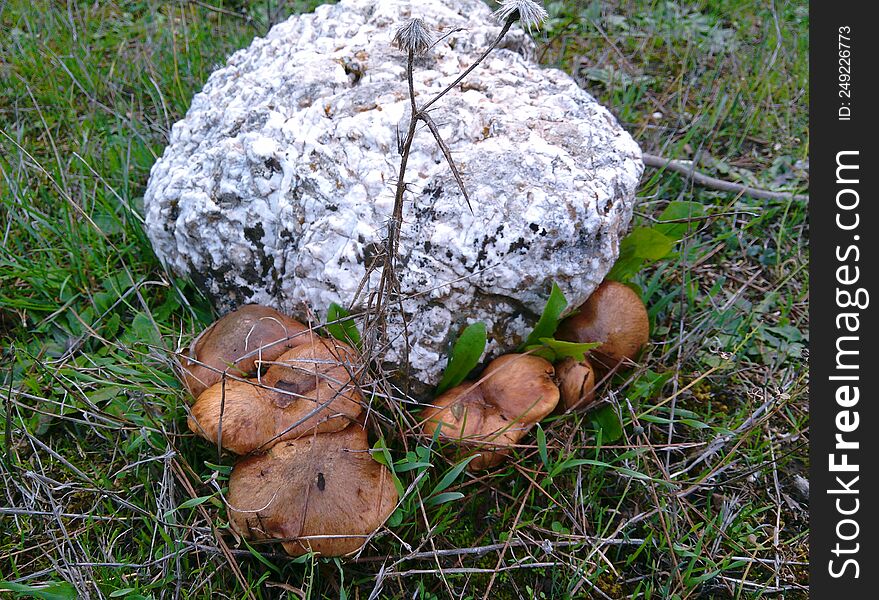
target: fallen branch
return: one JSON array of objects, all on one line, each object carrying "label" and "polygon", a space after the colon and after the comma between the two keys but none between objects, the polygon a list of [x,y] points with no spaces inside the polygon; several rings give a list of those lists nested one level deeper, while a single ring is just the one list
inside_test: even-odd
[{"label": "fallen branch", "polygon": [[780,200],[792,200],[800,202],[808,202],[810,196],[783,192],[776,192],[727,181],[711,177],[695,170],[694,163],[670,159],[650,154],[644,153],[642,159],[645,165],[657,169],[667,169],[685,176],[701,186],[737,194],[745,194],[757,199]]}]

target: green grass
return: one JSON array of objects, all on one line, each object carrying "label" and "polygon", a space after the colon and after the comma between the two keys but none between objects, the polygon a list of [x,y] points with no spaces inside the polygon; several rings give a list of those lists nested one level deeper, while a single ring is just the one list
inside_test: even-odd
[{"label": "green grass", "polygon": [[[586,413],[545,420],[545,445],[531,435],[508,466],[484,475],[463,474],[438,492],[437,486],[452,465],[435,451],[423,452],[431,464],[389,531],[382,532],[356,561],[282,558],[274,547],[241,545],[229,532],[220,493],[232,461],[190,435],[185,425],[184,392],[172,373],[173,352],[213,318],[212,309],[190,284],[166,272],[154,257],[142,228],[141,203],[150,167],[163,150],[167,133],[212,70],[285,11],[309,9],[319,2],[224,2],[222,11],[206,8],[219,2],[36,3],[16,0],[0,4],[0,534],[0,579],[65,597],[240,598],[367,598],[381,578],[381,597],[460,598],[710,598],[805,597],[808,508],[795,480],[808,471],[807,363],[808,229],[806,204],[793,201],[760,201],[692,186],[680,176],[648,169],[642,183],[636,225],[651,225],[671,200],[694,200],[708,210],[669,255],[634,276],[650,312],[653,342],[639,369],[618,378],[600,394],[604,402],[619,407],[626,427],[623,439],[604,445]],[[614,112],[647,152],[682,159],[698,157],[703,170],[715,176],[777,190],[804,191],[808,178],[807,6],[804,2],[730,0],[714,2],[549,2],[552,21],[540,38],[542,62],[567,70]],[[385,432],[396,468],[423,458],[405,453],[399,434]],[[420,508],[432,494],[459,492],[461,499]],[[723,435],[728,442],[700,463],[695,460]],[[421,467],[399,473],[405,487],[414,482]]]}]

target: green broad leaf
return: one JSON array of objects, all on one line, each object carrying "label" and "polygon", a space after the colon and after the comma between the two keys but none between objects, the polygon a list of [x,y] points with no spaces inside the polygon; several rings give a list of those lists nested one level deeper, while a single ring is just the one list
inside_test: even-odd
[{"label": "green broad leaf", "polygon": [[614,468],[608,463],[591,459],[568,459],[555,465],[549,475],[550,478],[553,478],[562,472],[566,470],[582,466],[592,466],[604,468]]},{"label": "green broad leaf", "polygon": [[212,463],[208,461],[204,461],[204,465],[211,470],[216,472],[222,475],[230,475],[233,467],[230,465],[223,465]]},{"label": "green broad leaf", "polygon": [[114,399],[121,393],[122,389],[121,387],[106,386],[86,394],[91,402],[97,405],[101,403],[108,402]]},{"label": "green broad leaf", "polygon": [[454,344],[446,369],[436,391],[438,395],[461,383],[478,363],[485,349],[487,341],[486,327],[484,323],[478,322],[467,326]]},{"label": "green broad leaf", "polygon": [[417,469],[426,468],[432,466],[430,462],[423,462],[417,461],[415,462],[404,462],[404,463],[395,465],[395,472],[401,473]]},{"label": "green broad leaf", "polygon": [[556,340],[552,338],[540,338],[541,344],[551,350],[554,355],[552,362],[570,357],[578,361],[584,361],[586,353],[600,346],[602,342],[579,343]]},{"label": "green broad leaf", "polygon": [[133,318],[128,330],[137,342],[154,345],[161,345],[161,338],[154,322],[145,312],[138,312]]},{"label": "green broad leaf", "polygon": [[76,600],[77,596],[76,589],[70,583],[64,582],[55,582],[40,586],[20,584],[2,581],[0,581],[0,593],[5,592],[11,592],[19,596],[38,598],[42,600]]},{"label": "green broad leaf", "polygon": [[424,461],[429,462],[431,454],[430,449],[422,445],[418,445],[415,449],[415,454],[420,460]]},{"label": "green broad leaf", "polygon": [[399,497],[403,497],[405,490],[395,470],[395,466],[389,450],[386,445],[383,436],[376,441],[370,453],[371,457],[377,462],[388,468],[391,473],[392,479]]},{"label": "green broad leaf", "polygon": [[674,372],[659,373],[652,370],[648,369],[632,383],[628,396],[632,401],[646,399],[653,397],[659,393],[664,385],[672,378]]},{"label": "green broad leaf", "polygon": [[430,497],[423,502],[426,507],[435,506],[460,499],[464,497],[464,494],[460,492],[445,492]]},{"label": "green broad leaf", "polygon": [[626,247],[624,238],[620,245],[619,256],[605,279],[621,282],[625,282],[640,271],[645,261],[642,258],[635,256],[634,247],[630,245]]},{"label": "green broad leaf", "polygon": [[619,467],[615,469],[620,473],[636,479],[645,480],[652,480],[652,478],[645,474],[634,470],[623,467]]},{"label": "green broad leaf", "polygon": [[672,201],[660,215],[657,219],[661,222],[653,226],[655,230],[673,240],[678,241],[684,237],[693,226],[693,222],[687,220],[694,219],[698,219],[704,216],[705,212],[704,206],[700,203],[687,201]]},{"label": "green broad leaf", "polygon": [[530,354],[544,359],[551,363],[556,361],[556,355],[554,351],[548,347],[543,345],[534,345],[532,346],[527,346],[520,349],[524,352],[528,352]]},{"label": "green broad leaf", "polygon": [[405,516],[405,512],[402,506],[394,511],[387,521],[387,526],[392,529],[401,525],[403,521]]},{"label": "green broad leaf", "polygon": [[211,499],[214,495],[209,495],[200,497],[192,498],[180,504],[178,508],[181,509],[194,507],[202,504]]},{"label": "green broad leaf", "polygon": [[350,317],[350,312],[336,303],[331,303],[327,313],[327,322],[326,329],[335,339],[348,344],[358,349],[361,349],[361,335],[354,322]]},{"label": "green broad leaf", "polygon": [[474,455],[463,460],[448,470],[437,484],[429,495],[431,497],[438,495],[447,489],[461,474],[470,462],[478,456]]},{"label": "green broad leaf", "polygon": [[554,281],[551,292],[541,316],[534,329],[528,337],[523,345],[525,347],[539,345],[541,338],[552,338],[558,328],[562,314],[567,307],[568,303],[563,293],[557,284]]},{"label": "green broad leaf", "polygon": [[272,571],[279,575],[281,574],[279,568],[270,561],[251,545],[247,541],[246,539],[242,538],[243,542],[250,554],[260,562],[267,567]]},{"label": "green broad leaf", "polygon": [[181,503],[178,507],[170,509],[164,513],[164,518],[167,519],[177,511],[182,509],[191,508],[202,504],[206,502],[211,499],[214,495],[209,495],[200,497],[192,498]]},{"label": "green broad leaf", "polygon": [[664,234],[656,228],[636,228],[621,241],[619,257],[606,278],[617,281],[625,281],[641,270],[645,263],[652,262],[662,259],[672,252],[676,241]]},{"label": "green broad leaf", "polygon": [[706,429],[710,427],[709,425],[701,421],[687,418],[678,420],[678,422],[687,426],[691,427],[695,429]]},{"label": "green broad leaf", "polygon": [[654,261],[662,259],[672,252],[675,244],[675,241],[662,233],[655,228],[636,228],[623,240],[622,244],[632,246],[634,251],[634,255],[645,260]]},{"label": "green broad leaf", "polygon": [[538,424],[536,436],[539,454],[544,466],[549,470],[551,467],[549,461],[546,437],[545,432],[540,424]]},{"label": "green broad leaf", "polygon": [[621,438],[623,434],[623,427],[619,416],[614,406],[608,405],[592,413],[591,417],[596,429],[601,431],[602,435],[602,441],[605,443],[611,443]]},{"label": "green broad leaf", "polygon": [[110,340],[114,339],[119,331],[121,323],[121,317],[117,314],[113,314],[105,322],[102,329],[102,336]]}]

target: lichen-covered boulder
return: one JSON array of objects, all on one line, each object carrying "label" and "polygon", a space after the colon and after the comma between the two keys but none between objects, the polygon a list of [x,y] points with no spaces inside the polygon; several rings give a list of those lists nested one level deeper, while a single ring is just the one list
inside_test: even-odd
[{"label": "lichen-covered boulder", "polygon": [[[225,312],[245,303],[265,303],[305,320],[308,314],[324,316],[330,303],[349,304],[387,232],[399,162],[396,131],[408,104],[404,55],[390,44],[396,28],[410,17],[420,17],[441,32],[463,27],[417,61],[414,82],[420,104],[454,80],[499,33],[488,6],[479,0],[344,0],[306,15],[294,16],[231,57],[226,66],[213,73],[183,120],[174,125],[168,148],[152,170],[145,197],[146,229],[158,256],[173,271],[192,280]],[[516,25],[503,45],[431,111],[462,173],[473,206],[471,213],[439,148],[426,128],[419,130],[409,161],[399,272],[409,322],[410,374],[423,383],[436,383],[445,365],[450,342],[466,324],[483,320],[490,330],[490,354],[516,347],[535,322],[555,280],[574,307],[586,298],[611,267],[632,214],[635,192],[643,167],[638,146],[609,113],[562,71],[542,68],[532,61],[533,43]],[[400,362],[405,345],[396,316],[395,345],[387,355],[389,363]],[[377,271],[365,290],[379,285]]]}]

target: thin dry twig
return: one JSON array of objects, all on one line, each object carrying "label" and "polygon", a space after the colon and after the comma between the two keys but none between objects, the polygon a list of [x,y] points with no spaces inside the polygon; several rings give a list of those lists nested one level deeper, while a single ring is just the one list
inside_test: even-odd
[{"label": "thin dry twig", "polygon": [[783,192],[777,192],[753,187],[723,180],[709,176],[695,170],[695,163],[665,158],[660,156],[644,153],[641,158],[646,166],[659,169],[667,169],[685,176],[702,186],[722,191],[745,195],[760,199],[787,201],[808,202],[810,196]]}]

